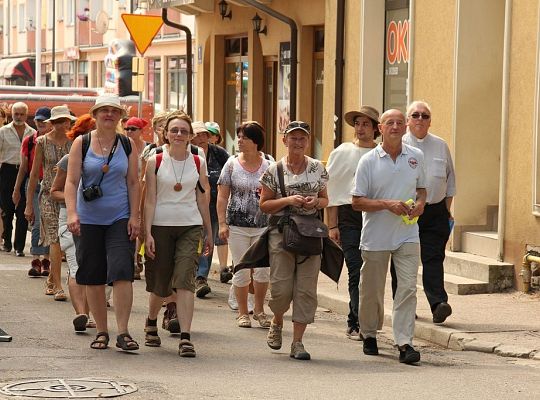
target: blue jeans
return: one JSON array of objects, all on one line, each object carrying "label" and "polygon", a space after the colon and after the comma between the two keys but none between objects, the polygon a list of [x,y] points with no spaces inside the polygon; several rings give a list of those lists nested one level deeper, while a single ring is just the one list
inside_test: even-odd
[{"label": "blue jeans", "polygon": [[[40,184],[38,183],[32,200],[35,218],[34,223],[31,230],[31,243],[30,254],[35,256],[48,255],[49,253],[49,246],[39,246],[40,238],[40,215],[39,200]],[[26,182],[26,189],[27,189],[29,179]]]},{"label": "blue jeans", "polygon": [[[201,277],[207,278],[208,277],[213,258],[213,247],[207,257],[202,255],[199,258],[199,263],[196,276]],[[213,241],[216,246],[222,245],[228,243],[219,240],[219,223],[217,215],[217,211],[215,207],[210,207],[210,216],[212,229]]]},{"label": "blue jeans", "polygon": [[355,328],[359,327],[358,317],[359,303],[359,298],[360,272],[363,262],[360,249],[359,249],[361,234],[361,226],[340,226],[339,229],[342,247],[348,272],[348,288],[350,300],[349,303],[349,312],[347,320],[348,327]]}]

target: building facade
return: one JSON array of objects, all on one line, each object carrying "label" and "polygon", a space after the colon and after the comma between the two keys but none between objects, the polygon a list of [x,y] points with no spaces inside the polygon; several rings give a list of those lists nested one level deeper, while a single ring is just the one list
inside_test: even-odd
[{"label": "building facade", "polygon": [[[279,157],[284,154],[279,133],[290,118],[308,121],[313,127],[311,155],[324,161],[335,145],[352,139],[353,129],[343,123],[343,114],[365,103],[382,111],[389,108],[405,109],[412,100],[426,100],[432,107],[432,132],[448,141],[455,163],[459,191],[452,206],[456,224],[449,246],[452,251],[479,255],[488,260],[501,260],[514,265],[513,287],[523,288],[520,272],[523,256],[527,250],[538,250],[540,246],[540,80],[539,0],[533,0],[298,0],[153,0],[152,7],[167,7],[196,17],[196,84],[198,95],[195,110],[198,119],[215,120],[224,128],[227,148],[234,151],[235,128],[243,121],[254,119],[262,122],[267,130],[267,151]],[[297,28],[296,76],[293,80],[292,58],[293,29],[290,19]]]},{"label": "building facade", "polygon": [[[109,45],[116,39],[129,39],[130,35],[121,18],[121,14],[133,12],[161,15],[161,10],[146,11],[147,2],[130,0],[0,0],[0,42],[2,58],[0,62],[0,84],[34,85],[37,79],[42,86],[85,87],[103,88],[107,83],[107,55],[111,50]],[[144,97],[154,101],[156,110],[179,109],[185,107],[187,89],[186,82],[186,51],[185,34],[175,28],[163,25],[145,54],[145,86]],[[171,9],[168,16],[171,21],[188,26],[193,31],[194,18]],[[33,68],[36,64],[36,42],[40,39],[41,47],[39,78]]]}]

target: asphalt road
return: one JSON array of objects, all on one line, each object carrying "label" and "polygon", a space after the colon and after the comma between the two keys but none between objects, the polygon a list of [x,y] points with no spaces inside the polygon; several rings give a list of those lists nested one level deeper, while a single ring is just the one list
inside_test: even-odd
[{"label": "asphalt road", "polygon": [[[291,319],[286,320],[283,349],[274,352],[266,346],[266,331],[258,328],[244,329],[236,327],[234,314],[226,304],[228,286],[214,283],[208,299],[197,300],[191,340],[197,349],[197,359],[182,359],[177,354],[178,338],[160,331],[162,348],[150,348],[143,345],[143,331],[147,299],[143,281],[135,281],[135,300],[130,326],[131,332],[142,348],[135,354],[126,354],[114,348],[115,327],[113,311],[108,312],[112,347],[102,351],[89,349],[89,344],[96,330],[83,334],[75,334],[72,329],[73,311],[70,302],[58,303],[43,294],[44,278],[32,279],[25,277],[29,258],[17,259],[10,255],[1,255],[0,261],[0,326],[14,337],[11,343],[0,343],[0,388],[8,383],[23,380],[51,378],[106,378],[135,384],[137,391],[121,398],[132,399],[377,399],[430,399],[434,398],[487,399],[540,399],[540,365],[537,361],[506,358],[471,352],[456,352],[438,348],[424,341],[415,345],[422,353],[422,361],[417,367],[397,363],[398,352],[391,346],[390,331],[383,331],[379,341],[381,355],[375,358],[363,355],[360,342],[349,341],[344,335],[345,317],[320,309],[317,314],[316,322],[307,329],[304,344],[313,357],[311,361],[290,360],[288,353],[291,339]],[[0,394],[0,398],[14,398]]]}]

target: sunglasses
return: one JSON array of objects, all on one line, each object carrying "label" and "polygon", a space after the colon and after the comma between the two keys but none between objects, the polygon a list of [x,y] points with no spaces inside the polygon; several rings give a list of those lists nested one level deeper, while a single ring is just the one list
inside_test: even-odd
[{"label": "sunglasses", "polygon": [[432,116],[428,114],[415,112],[410,115],[410,117],[414,119],[418,119],[429,120],[431,117]]},{"label": "sunglasses", "polygon": [[309,124],[301,121],[293,121],[289,123],[286,129],[287,130],[298,128],[300,128],[310,131],[310,127]]},{"label": "sunglasses", "polygon": [[124,130],[129,132],[130,131],[135,131],[140,130],[140,128],[134,127],[127,127],[125,128],[124,129]]}]

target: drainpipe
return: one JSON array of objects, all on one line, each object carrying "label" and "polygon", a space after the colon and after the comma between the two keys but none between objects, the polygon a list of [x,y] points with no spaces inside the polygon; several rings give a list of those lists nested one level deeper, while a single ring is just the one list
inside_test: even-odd
[{"label": "drainpipe", "polygon": [[523,257],[522,268],[520,274],[522,278],[523,286],[523,292],[528,293],[530,289],[532,272],[531,267],[532,262],[540,264],[540,257],[532,254],[529,252]]},{"label": "drainpipe", "polygon": [[334,149],[342,143],[343,131],[343,84],[344,62],[344,42],[345,20],[345,0],[338,0],[337,5],[337,21],[336,44],[336,51],[335,94],[335,130]]},{"label": "drainpipe", "polygon": [[503,56],[502,106],[501,115],[501,128],[500,171],[499,194],[498,223],[497,231],[498,237],[498,251],[497,256],[499,261],[504,261],[504,247],[506,216],[506,195],[505,191],[507,186],[508,146],[508,123],[509,103],[508,99],[509,95],[510,65],[511,23],[512,0],[506,0],[505,7],[504,47]]},{"label": "drainpipe", "polygon": [[290,120],[296,120],[297,95],[297,69],[298,55],[297,57],[298,49],[298,31],[296,23],[294,20],[286,16],[267,6],[260,3],[256,0],[239,0],[243,3],[251,6],[270,16],[275,18],[289,25],[291,30],[291,54],[290,58],[291,68],[290,102]]},{"label": "drainpipe", "polygon": [[192,37],[191,30],[187,26],[179,24],[173,22],[168,19],[168,8],[162,8],[162,17],[164,24],[176,28],[185,32],[186,36],[186,50],[187,66],[186,70],[187,90],[187,114],[193,117],[192,110],[192,101],[193,97],[192,88],[193,75],[192,56]]}]

